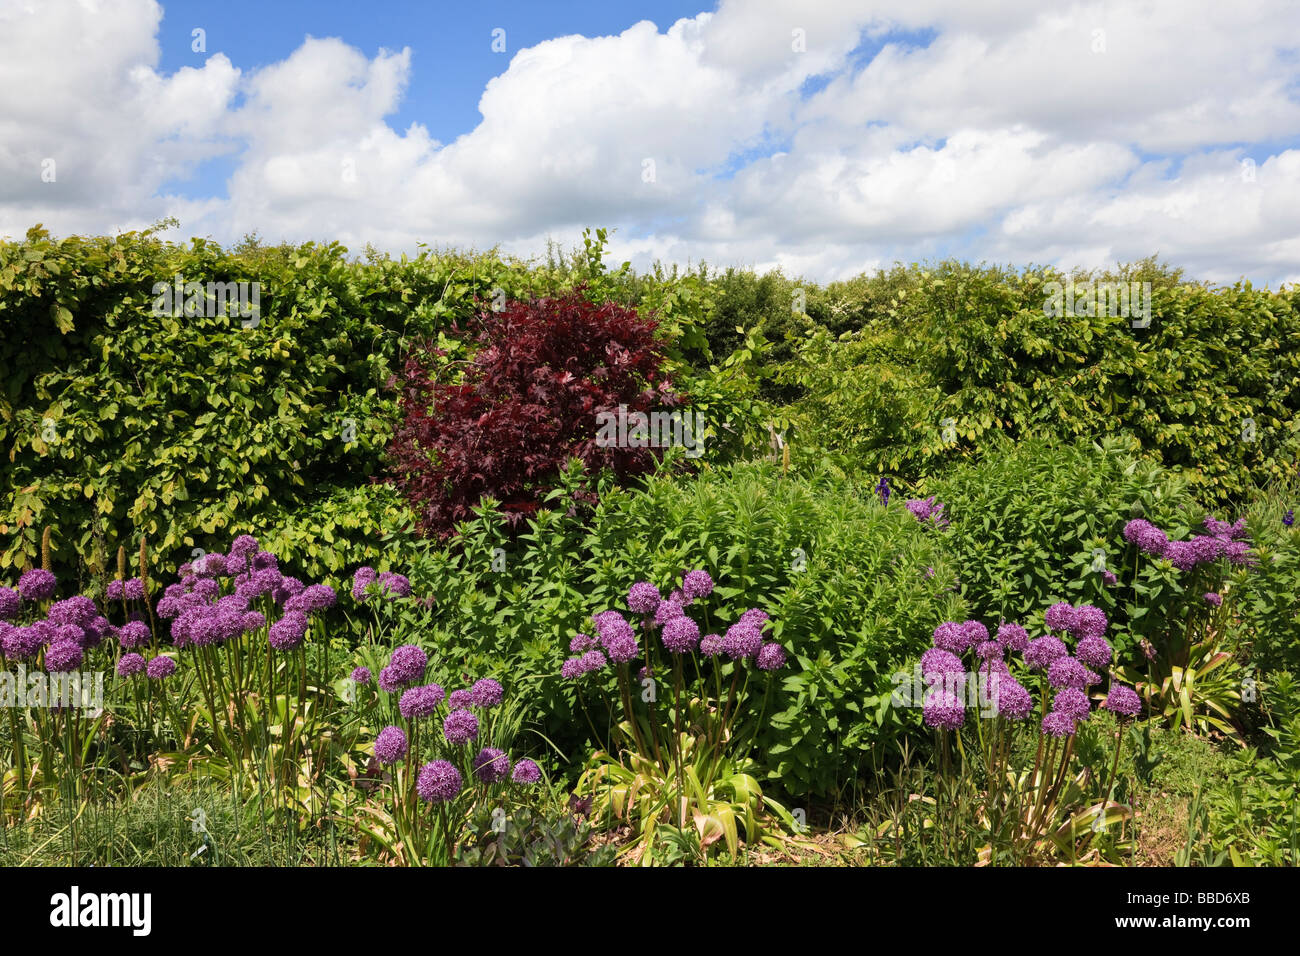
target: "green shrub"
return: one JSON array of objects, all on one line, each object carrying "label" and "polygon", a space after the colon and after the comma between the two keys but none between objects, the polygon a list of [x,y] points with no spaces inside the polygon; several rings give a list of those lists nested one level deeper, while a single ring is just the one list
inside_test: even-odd
[{"label": "green shrub", "polygon": [[[1182,592],[1177,570],[1150,559],[1134,561],[1133,548],[1121,537],[1125,523],[1142,515],[1166,529],[1172,537],[1185,537],[1202,516],[1184,478],[1135,453],[1134,442],[1116,438],[1093,442],[1064,443],[1033,440],[1016,445],[999,442],[982,462],[963,464],[924,488],[943,503],[951,524],[943,534],[967,604],[986,621],[1009,620],[1027,624],[1030,617],[1059,600],[1093,604],[1103,609],[1112,621],[1111,639],[1120,653],[1132,645],[1135,613],[1141,630],[1142,607],[1159,608]],[[1106,569],[1118,577],[1115,586],[1107,585],[1103,576]]]},{"label": "green shrub", "polygon": [[628,581],[669,580],[696,566],[709,571],[717,585],[715,593],[731,607],[759,606],[773,618],[772,636],[791,652],[792,662],[768,706],[770,726],[757,740],[755,755],[767,775],[789,794],[826,793],[849,781],[875,745],[889,746],[902,725],[919,724],[919,715],[889,708],[894,673],[924,649],[936,624],[960,612],[960,602],[949,589],[952,577],[936,538],[895,501],[885,510],[871,492],[825,473],[785,478],[775,464],[745,463],[683,479],[664,469],[641,490],[606,488],[588,523],[569,512],[541,511],[533,528],[513,543],[508,542],[490,505],[480,519],[463,526],[457,546],[430,552],[411,571],[417,593],[435,594],[436,644],[472,674],[493,673],[533,685],[521,698],[532,702],[540,729],[575,761],[581,759],[584,733],[575,712],[574,689],[557,676],[572,636],[584,628],[592,608],[624,608]]},{"label": "green shrub", "polygon": [[[1028,269],[1021,273],[947,262],[931,270],[915,266],[886,311],[840,341],[824,330],[811,336],[797,361],[782,371],[782,379],[808,390],[797,411],[806,439],[869,470],[915,479],[938,473],[955,460],[979,456],[995,434],[1020,439],[1035,434],[1072,439],[1130,432],[1168,467],[1184,471],[1190,484],[1206,502],[1241,497],[1254,484],[1275,480],[1294,467],[1298,449],[1294,415],[1300,404],[1300,318],[1295,293],[1258,290],[1246,283],[1214,290],[1147,261],[1108,274],[1069,277],[1051,270]],[[1150,327],[1132,327],[1133,316],[1047,314],[1050,283],[1070,284],[1077,279],[1150,283]]]}]

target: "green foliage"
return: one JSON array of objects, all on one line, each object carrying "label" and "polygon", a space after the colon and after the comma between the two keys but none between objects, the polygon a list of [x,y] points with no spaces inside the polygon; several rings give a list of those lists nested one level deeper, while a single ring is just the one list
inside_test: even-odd
[{"label": "green foliage", "polygon": [[[143,534],[171,565],[187,558],[190,550],[269,523],[272,515],[306,514],[346,478],[355,483],[380,473],[392,406],[387,383],[409,339],[438,333],[495,287],[522,285],[501,262],[489,258],[467,264],[455,257],[349,262],[339,244],[264,249],[248,243],[237,254],[200,239],[186,246],[162,242],[149,233],[97,239],[54,239],[34,228],[23,242],[0,244],[0,363],[6,371],[0,398],[0,443],[9,459],[0,526],[6,541],[0,567],[27,568],[36,558],[41,524],[52,525],[58,565],[93,558],[92,526],[97,519],[119,540]],[[212,292],[198,315],[171,314],[154,284],[170,286],[177,275],[193,283],[259,283],[259,316],[218,313]],[[326,560],[303,568],[311,576],[331,568]]]},{"label": "green foliage", "polygon": [[847,782],[875,745],[890,746],[904,719],[919,724],[919,716],[890,709],[893,673],[927,646],[934,626],[960,612],[960,601],[949,590],[953,577],[936,538],[895,501],[885,510],[870,491],[821,471],[806,477],[782,477],[779,467],[765,463],[748,463],[704,472],[689,482],[675,477],[668,466],[641,490],[606,488],[586,526],[575,513],[542,511],[533,529],[511,545],[489,508],[479,520],[462,526],[458,545],[425,555],[411,570],[417,592],[435,595],[436,644],[473,674],[496,673],[534,686],[525,698],[535,707],[544,732],[564,749],[577,747],[574,689],[557,677],[570,640],[595,609],[624,608],[629,581],[668,581],[697,566],[710,572],[729,608],[761,607],[773,618],[772,634],[793,656],[769,704],[770,724],[758,735],[754,757],[787,794],[826,793]]},{"label": "green foliage", "polygon": [[[1074,604],[1091,603],[1104,610],[1112,622],[1108,637],[1121,653],[1162,623],[1157,612],[1185,593],[1176,570],[1144,557],[1139,560],[1122,536],[1123,526],[1140,515],[1168,530],[1171,537],[1183,537],[1201,516],[1184,478],[1137,454],[1132,441],[1116,438],[1093,442],[1060,443],[1033,439],[1014,446],[996,441],[983,461],[959,466],[924,489],[943,503],[951,522],[944,535],[968,603],[983,619],[1016,621],[1028,625],[1028,616],[1064,599]],[[1120,577],[1116,586],[1106,586],[1098,564]]]},{"label": "green foliage", "polygon": [[[932,269],[915,266],[889,276],[897,291],[888,308],[839,342],[828,330],[812,335],[781,378],[807,390],[798,414],[814,441],[868,469],[914,479],[935,474],[954,460],[981,454],[993,436],[1057,435],[1068,440],[1129,431],[1167,466],[1185,471],[1190,485],[1205,498],[1222,501],[1286,473],[1296,461],[1295,411],[1300,407],[1300,318],[1294,293],[1256,290],[1247,283],[1215,289],[1188,281],[1149,260],[1108,274],[1065,276],[1049,269],[1005,270],[948,262]],[[1132,327],[1132,315],[1050,313],[1051,284],[1084,281],[1151,282],[1149,327]]]}]

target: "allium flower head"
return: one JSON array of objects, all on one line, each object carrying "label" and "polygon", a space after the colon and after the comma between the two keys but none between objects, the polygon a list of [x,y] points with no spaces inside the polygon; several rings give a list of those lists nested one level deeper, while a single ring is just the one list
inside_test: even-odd
[{"label": "allium flower head", "polygon": [[122,677],[134,676],[146,670],[146,662],[140,654],[133,652],[122,654],[116,666],[116,673]]},{"label": "allium flower head", "polygon": [[409,644],[400,646],[394,650],[391,656],[387,670],[390,670],[392,679],[397,686],[412,684],[422,679],[428,662],[427,654],[418,646]]},{"label": "allium flower head", "polygon": [[1029,639],[1026,630],[1018,624],[1012,623],[1004,623],[997,630],[997,640],[1004,645],[1010,652],[1021,653],[1028,649]]},{"label": "allium flower head", "polygon": [[330,607],[336,603],[337,597],[333,589],[326,585],[320,584],[313,584],[304,588],[302,592],[286,601],[284,606],[286,611],[297,611],[307,614],[317,613]]},{"label": "allium flower head", "polygon": [[486,784],[494,784],[500,782],[506,778],[510,769],[510,761],[503,751],[490,747],[484,747],[475,757],[473,763],[473,773],[482,782]]},{"label": "allium flower head", "polygon": [[285,612],[282,618],[272,625],[268,632],[268,642],[272,648],[281,651],[286,651],[294,649],[301,645],[304,641],[309,622],[307,616],[303,612],[290,610]]},{"label": "allium flower head", "polygon": [[923,653],[920,660],[920,666],[924,675],[951,673],[964,673],[964,667],[960,659],[953,653],[942,648],[932,647]]},{"label": "allium flower head", "polygon": [[422,766],[418,774],[416,787],[418,796],[426,802],[450,802],[460,793],[463,786],[463,778],[455,766],[446,760],[436,760]]},{"label": "allium flower head", "polygon": [[141,621],[130,621],[117,628],[117,634],[120,646],[124,649],[128,650],[145,646],[151,642],[152,635],[148,625]]},{"label": "allium flower head", "polygon": [[569,645],[570,653],[581,654],[594,647],[597,643],[593,638],[585,634],[578,633],[572,638]]},{"label": "allium flower head", "polygon": [[415,720],[429,717],[434,715],[445,697],[445,693],[442,687],[434,683],[426,685],[410,688],[404,691],[399,701],[399,711],[404,719]]},{"label": "allium flower head", "polygon": [[541,779],[541,771],[537,764],[531,759],[525,758],[516,762],[511,775],[512,782],[523,785],[537,784]]},{"label": "allium flower head", "polygon": [[1080,689],[1072,687],[1066,687],[1056,693],[1053,699],[1052,709],[1067,714],[1076,721],[1082,721],[1088,719],[1091,711],[1091,702],[1086,692]]},{"label": "allium flower head", "polygon": [[474,705],[482,709],[487,709],[498,705],[503,701],[504,693],[502,685],[494,679],[484,678],[477,681],[471,689],[471,693]]},{"label": "allium flower head", "polygon": [[1044,733],[1054,737],[1065,737],[1074,733],[1076,720],[1068,714],[1058,711],[1052,711],[1043,718],[1041,726]]},{"label": "allium flower head", "polygon": [[663,627],[669,620],[684,615],[684,600],[674,600],[671,596],[660,602],[654,613],[654,623]]},{"label": "allium flower head", "polygon": [[683,579],[682,590],[688,600],[693,600],[709,596],[712,592],[714,584],[710,575],[702,569],[697,569],[686,573]]},{"label": "allium flower head", "polygon": [[1208,604],[1218,607],[1222,605],[1222,596],[1215,592],[1205,592],[1202,599]]},{"label": "allium flower head", "polygon": [[1078,689],[1083,689],[1088,685],[1089,681],[1088,669],[1078,660],[1074,657],[1066,656],[1053,661],[1048,669],[1048,681],[1051,686],[1056,689],[1071,687]]},{"label": "allium flower head", "polygon": [[724,644],[724,638],[718,634],[709,634],[700,639],[699,650],[700,654],[704,656],[713,657],[723,653],[725,649]]},{"label": "allium flower head", "polygon": [[374,755],[381,765],[390,765],[405,757],[408,750],[408,742],[406,734],[401,728],[394,726],[387,726],[380,731],[374,745]]},{"label": "allium flower head", "polygon": [[770,642],[764,644],[760,649],[756,659],[756,665],[760,670],[769,671],[779,670],[785,664],[786,658],[785,649],[778,643]]},{"label": "allium flower head", "polygon": [[738,623],[743,623],[754,627],[761,632],[766,626],[770,620],[769,615],[760,609],[748,609],[738,618]]},{"label": "allium flower head", "polygon": [[25,572],[19,577],[18,590],[22,600],[30,602],[45,600],[53,596],[56,588],[56,579],[53,573],[40,568],[33,568]]},{"label": "allium flower head", "polygon": [[463,745],[475,739],[478,734],[478,721],[474,714],[466,709],[455,709],[445,719],[443,728],[445,740],[454,745]]},{"label": "allium flower head", "polygon": [[977,644],[975,649],[978,657],[982,660],[999,659],[1003,659],[1006,649],[1004,645],[996,641],[990,640],[986,640]]},{"label": "allium flower head", "polygon": [[1083,663],[1089,667],[1102,668],[1108,667],[1113,657],[1113,651],[1111,645],[1101,636],[1088,636],[1080,639],[1075,647],[1075,656]]},{"label": "allium flower head", "polygon": [[1027,717],[1033,708],[1033,700],[1028,691],[1019,683],[1008,676],[997,675],[996,681],[990,680],[990,685],[997,712],[1001,716],[1014,720],[1021,720]]},{"label": "allium flower head", "polygon": [[954,622],[943,622],[933,632],[933,646],[958,655],[963,653],[970,647],[970,633],[962,624]]},{"label": "allium flower head", "polygon": [[1067,602],[1059,602],[1048,608],[1044,615],[1044,622],[1049,629],[1054,632],[1067,632],[1071,630],[1074,624],[1075,616],[1075,608]]},{"label": "allium flower head", "polygon": [[450,710],[469,708],[475,706],[473,690],[469,688],[463,688],[452,691],[448,699],[448,705]]},{"label": "allium flower head", "polygon": [[949,730],[957,730],[965,721],[965,707],[959,698],[950,691],[936,689],[927,693],[923,705],[923,719],[926,726]]},{"label": "allium flower head", "polygon": [[1074,609],[1069,631],[1077,639],[1083,639],[1091,637],[1101,637],[1105,632],[1109,623],[1106,614],[1100,609],[1090,604],[1084,604]]},{"label": "allium flower head", "polygon": [[84,652],[80,644],[69,640],[60,640],[49,646],[45,654],[45,666],[47,671],[51,673],[66,673],[74,671],[81,663],[84,657]]},{"label": "allium flower head", "polygon": [[1125,685],[1113,684],[1107,697],[1101,706],[1111,711],[1117,715],[1130,717],[1138,714],[1141,709],[1141,702],[1139,696],[1132,688]]},{"label": "allium flower head", "polygon": [[372,675],[370,669],[364,666],[358,666],[352,672],[350,676],[350,680],[359,685],[369,685],[372,681]]},{"label": "allium flower head", "polygon": [[671,619],[664,624],[661,637],[664,647],[672,653],[679,654],[691,652],[697,647],[700,639],[700,630],[698,624],[692,619],[683,615]]},{"label": "allium flower head", "polygon": [[723,640],[723,648],[726,654],[734,660],[753,657],[759,652],[763,643],[761,631],[752,625],[738,622],[728,629]]},{"label": "allium flower head", "polygon": [[160,655],[154,657],[147,662],[146,673],[150,679],[161,680],[174,674],[176,670],[176,661],[170,657]]},{"label": "allium flower head", "polygon": [[1136,545],[1143,551],[1155,557],[1162,557],[1169,542],[1166,533],[1146,519],[1134,519],[1126,524],[1123,530],[1123,535],[1126,540]]},{"label": "allium flower head", "polygon": [[628,594],[628,607],[632,612],[643,615],[654,614],[662,600],[661,596],[657,588],[651,583],[647,581],[640,581],[632,585]]},{"label": "allium flower head", "polygon": [[20,607],[21,599],[17,591],[6,587],[0,587],[0,620],[11,620],[17,617]]},{"label": "allium flower head", "polygon": [[1068,651],[1063,642],[1053,636],[1045,636],[1030,641],[1024,655],[1025,661],[1031,670],[1042,670],[1047,668],[1055,661],[1068,655]]}]

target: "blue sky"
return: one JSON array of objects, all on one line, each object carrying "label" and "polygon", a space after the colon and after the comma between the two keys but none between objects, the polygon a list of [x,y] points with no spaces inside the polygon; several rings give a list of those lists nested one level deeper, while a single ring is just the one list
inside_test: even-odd
[{"label": "blue sky", "polygon": [[[1292,0],[1227,5],[1218,0],[778,0],[458,4],[158,0],[0,0],[0,236],[20,235],[38,221],[58,234],[115,232],[176,218],[175,239],[202,236],[227,244],[255,231],[268,241],[339,241],[354,251],[414,252],[423,245],[498,249],[524,258],[544,254],[549,239],[571,247],[589,226],[610,228],[614,261],[744,265],[825,280],[943,255],[1013,265],[1103,268],[1154,254],[1210,281],[1300,282],[1300,7]],[[505,53],[491,49],[496,28],[505,30]],[[194,28],[205,30],[205,51],[192,50]]]}]

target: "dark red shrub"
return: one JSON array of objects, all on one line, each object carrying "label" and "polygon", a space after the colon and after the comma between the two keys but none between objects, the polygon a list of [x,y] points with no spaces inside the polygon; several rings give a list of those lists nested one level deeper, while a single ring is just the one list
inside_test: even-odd
[{"label": "dark red shrub", "polygon": [[596,443],[599,413],[617,414],[621,404],[629,414],[675,407],[680,400],[660,370],[663,352],[654,321],[637,316],[636,310],[611,303],[596,306],[575,292],[561,297],[509,303],[499,312],[481,311],[468,333],[478,345],[475,357],[458,375],[458,368],[441,361],[439,350],[426,346],[407,359],[400,400],[402,420],[389,449],[396,483],[412,504],[424,533],[446,538],[456,523],[468,518],[484,496],[495,498],[512,524],[533,512],[571,458],[582,459],[590,475],[607,468],[622,478],[652,469],[659,448],[602,447]]}]

